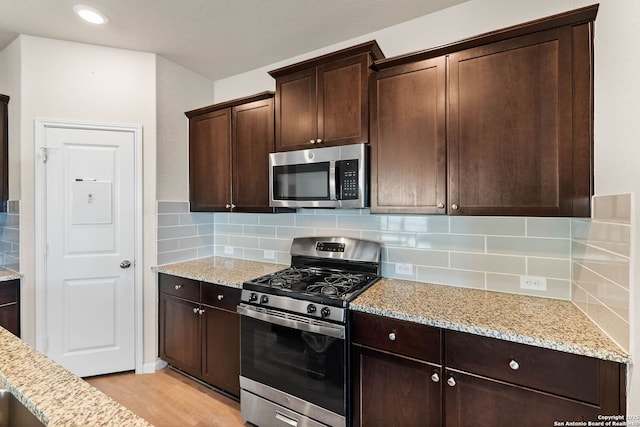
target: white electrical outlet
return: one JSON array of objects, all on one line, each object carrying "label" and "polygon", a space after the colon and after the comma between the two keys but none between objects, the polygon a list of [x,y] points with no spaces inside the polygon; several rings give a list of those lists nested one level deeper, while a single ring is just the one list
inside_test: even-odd
[{"label": "white electrical outlet", "polygon": [[275,257],[275,251],[271,250],[264,250],[264,251],[263,255],[264,259],[274,259]]},{"label": "white electrical outlet", "polygon": [[546,278],[542,277],[534,276],[520,276],[520,289],[527,289],[541,291],[546,291],[547,289]]},{"label": "white electrical outlet", "polygon": [[234,251],[234,250],[233,246],[224,246],[224,253],[229,255],[233,255]]},{"label": "white electrical outlet", "polygon": [[399,263],[395,265],[395,270],[396,274],[407,275],[413,275],[413,264]]}]

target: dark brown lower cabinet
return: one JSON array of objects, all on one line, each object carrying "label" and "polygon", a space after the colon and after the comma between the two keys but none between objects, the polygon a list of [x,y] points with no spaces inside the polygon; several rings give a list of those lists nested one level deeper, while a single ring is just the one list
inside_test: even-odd
[{"label": "dark brown lower cabinet", "polygon": [[359,369],[355,386],[354,426],[385,427],[396,427],[414,426],[437,427],[442,425],[441,412],[441,387],[439,382],[432,381],[432,375],[440,376],[441,368],[424,362],[355,346],[355,352]]},{"label": "dark brown lower cabinet", "polygon": [[234,311],[240,299],[240,289],[231,288],[214,284],[160,274],[159,279],[160,294],[159,301],[159,357],[175,368],[185,372],[233,396],[239,396],[239,362],[240,358],[239,347],[239,315]]},{"label": "dark brown lower cabinet", "polygon": [[353,402],[355,426],[431,426],[440,425],[449,427],[480,426],[553,426],[555,423],[599,421],[598,415],[624,415],[626,411],[626,365],[610,361],[456,331],[446,330],[404,321],[354,312],[352,317],[353,355]]},{"label": "dark brown lower cabinet", "polygon": [[17,336],[20,337],[20,309],[19,300],[20,280],[12,280],[4,282],[0,282],[0,326]]},{"label": "dark brown lower cabinet", "polygon": [[483,426],[492,427],[506,425],[526,427],[553,426],[555,421],[564,423],[568,421],[599,421],[598,415],[610,415],[619,413],[603,412],[599,407],[577,401],[495,380],[476,376],[467,373],[446,371],[447,385],[445,391],[445,404],[446,426]]}]

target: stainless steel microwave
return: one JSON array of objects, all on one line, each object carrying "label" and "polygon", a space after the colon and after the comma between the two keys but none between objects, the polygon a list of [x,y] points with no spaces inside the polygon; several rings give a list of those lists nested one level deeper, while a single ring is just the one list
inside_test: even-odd
[{"label": "stainless steel microwave", "polygon": [[363,208],[368,206],[368,146],[364,144],[351,144],[342,146],[319,148],[273,153],[269,155],[270,206],[275,207],[302,208]]}]

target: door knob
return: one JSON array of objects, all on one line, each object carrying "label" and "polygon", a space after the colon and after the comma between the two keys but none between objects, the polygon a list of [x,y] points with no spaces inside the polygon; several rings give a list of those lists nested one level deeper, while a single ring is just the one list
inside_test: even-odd
[{"label": "door knob", "polygon": [[125,269],[130,267],[131,266],[131,262],[129,260],[125,260],[120,263],[120,268]]}]

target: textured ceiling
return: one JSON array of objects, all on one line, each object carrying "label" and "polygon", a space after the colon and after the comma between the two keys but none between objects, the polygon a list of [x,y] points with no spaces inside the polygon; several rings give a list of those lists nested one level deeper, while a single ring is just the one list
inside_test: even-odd
[{"label": "textured ceiling", "polygon": [[[35,0],[0,0],[0,51],[19,34],[23,34],[156,53],[203,75],[215,80],[257,68],[375,31],[461,3],[468,0]],[[72,5],[81,3],[100,9],[109,17],[109,23],[104,26],[96,26],[82,22],[72,11]]]}]

